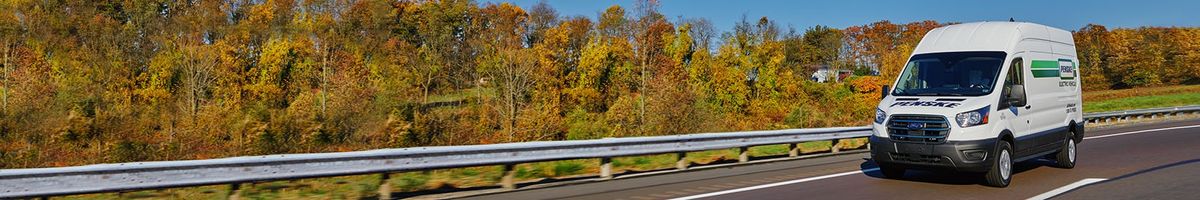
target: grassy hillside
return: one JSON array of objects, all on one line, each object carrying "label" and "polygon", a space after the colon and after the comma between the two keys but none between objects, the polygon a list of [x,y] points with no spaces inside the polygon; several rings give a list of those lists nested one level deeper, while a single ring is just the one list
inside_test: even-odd
[{"label": "grassy hillside", "polygon": [[1149,88],[1142,88],[1088,92],[1084,94],[1084,112],[1100,112],[1124,110],[1192,105],[1200,105],[1200,85],[1187,85],[1185,86],[1173,86]]}]

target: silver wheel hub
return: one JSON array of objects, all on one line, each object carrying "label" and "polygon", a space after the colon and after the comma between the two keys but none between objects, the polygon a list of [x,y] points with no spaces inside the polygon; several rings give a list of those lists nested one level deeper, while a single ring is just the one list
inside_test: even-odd
[{"label": "silver wheel hub", "polygon": [[1076,145],[1074,141],[1072,140],[1068,140],[1067,145],[1067,150],[1069,162],[1074,163],[1076,158]]},{"label": "silver wheel hub", "polygon": [[1010,178],[1009,177],[1011,173],[1011,161],[1010,156],[1008,150],[1002,150],[1000,156],[998,157],[999,161],[998,161],[1001,178],[1006,180]]}]

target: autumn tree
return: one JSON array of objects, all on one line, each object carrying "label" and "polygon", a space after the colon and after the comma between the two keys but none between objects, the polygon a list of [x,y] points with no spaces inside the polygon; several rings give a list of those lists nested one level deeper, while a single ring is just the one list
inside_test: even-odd
[{"label": "autumn tree", "polygon": [[[580,54],[584,45],[588,40],[588,33],[591,29],[592,22],[586,18],[580,17],[564,18],[542,33],[531,32],[530,34],[540,34],[539,39],[532,47],[526,51],[533,60],[535,68],[532,73],[533,88],[529,92],[529,107],[526,111],[526,117],[519,119],[519,127],[527,127],[534,139],[565,139],[566,125],[566,116],[569,110],[574,109],[567,102],[571,98],[566,92],[567,86],[572,83],[570,73],[578,66]],[[531,18],[536,22],[536,7],[534,13],[531,13]],[[542,26],[535,22],[530,26]]]},{"label": "autumn tree", "polygon": [[662,45],[661,49],[663,57],[655,62],[653,76],[648,82],[647,89],[651,93],[646,95],[646,104],[643,126],[645,130],[650,130],[647,134],[676,134],[700,131],[706,129],[705,122],[710,118],[702,111],[698,109],[698,97],[690,87],[688,69],[694,67],[697,51],[696,41],[690,34],[690,24],[683,24],[676,27],[673,31],[662,36]]},{"label": "autumn tree", "polygon": [[9,97],[11,92],[10,85],[12,73],[16,67],[13,63],[17,46],[21,39],[19,36],[23,35],[21,30],[22,26],[20,21],[17,17],[15,5],[8,4],[0,7],[0,12],[5,13],[0,15],[0,68],[3,68],[3,88],[0,88],[0,114],[8,114]]},{"label": "autumn tree", "polygon": [[520,141],[519,137],[531,134],[518,125],[519,117],[523,116],[525,108],[528,104],[530,92],[534,85],[534,72],[537,68],[533,59],[531,50],[523,48],[526,38],[529,16],[523,9],[508,3],[491,4],[481,10],[482,27],[488,31],[480,31],[484,42],[480,51],[484,54],[479,57],[479,70],[497,87],[500,94],[499,105],[494,106],[502,120],[501,130],[506,133],[506,141]]},{"label": "autumn tree", "polygon": [[1109,79],[1110,74],[1106,74],[1107,44],[1108,31],[1103,25],[1089,24],[1079,30],[1074,32],[1073,36],[1078,54],[1080,76],[1085,90],[1097,90],[1106,89],[1110,88]]},{"label": "autumn tree", "polygon": [[1179,84],[1193,84],[1200,83],[1200,65],[1195,63],[1200,63],[1200,40],[1191,38],[1200,38],[1200,28],[1167,28],[1163,36],[1165,45],[1164,56],[1166,57],[1163,65],[1169,69],[1165,70],[1165,82],[1172,85]]},{"label": "autumn tree", "polygon": [[886,80],[892,80],[896,77],[918,43],[927,32],[942,25],[933,21],[923,21],[904,24],[895,24],[885,20],[866,25],[849,27],[845,30],[846,44],[850,51],[846,54],[846,58],[851,63],[861,67],[868,67],[878,72]]},{"label": "autumn tree", "polygon": [[426,102],[431,91],[437,89],[437,84],[441,84],[450,89],[459,89],[471,87],[479,77],[473,64],[478,53],[470,46],[470,42],[481,30],[479,24],[482,24],[477,17],[479,7],[469,0],[448,0],[446,1],[432,1],[419,4],[416,9],[408,12],[416,14],[416,27],[418,31],[413,38],[418,47],[418,52],[421,59],[421,65],[425,66],[419,73],[423,74],[424,83],[422,85]]},{"label": "autumn tree", "polygon": [[654,0],[637,1],[636,8],[637,8],[636,19],[630,29],[634,34],[632,47],[635,52],[635,58],[639,64],[638,81],[636,88],[638,96],[637,127],[639,132],[645,132],[644,125],[646,122],[646,100],[647,96],[654,96],[655,91],[649,89],[651,79],[655,79],[662,75],[660,71],[672,72],[676,71],[663,68],[673,68],[668,62],[668,55],[664,55],[663,48],[669,40],[663,40],[664,36],[670,36],[673,32],[674,27],[658,10],[660,3]]},{"label": "autumn tree", "polygon": [[547,31],[555,26],[559,21],[559,16],[556,10],[544,1],[540,1],[530,8],[528,14],[529,15],[525,32],[528,34],[525,38],[525,45],[530,47],[542,41],[546,37]]},{"label": "autumn tree", "polygon": [[707,51],[710,51],[714,41],[719,40],[720,33],[714,28],[712,22],[707,19],[703,18],[687,18],[682,20],[684,24],[685,23],[690,25],[689,33],[696,41],[696,46],[700,49]]},{"label": "autumn tree", "polygon": [[594,31],[580,51],[578,65],[569,75],[572,82],[569,87],[569,93],[573,102],[583,108],[591,111],[600,112],[608,110],[608,104],[624,91],[628,90],[637,79],[633,77],[632,54],[629,47],[627,34],[623,32],[626,22],[624,9],[618,6],[612,6],[602,13]]}]

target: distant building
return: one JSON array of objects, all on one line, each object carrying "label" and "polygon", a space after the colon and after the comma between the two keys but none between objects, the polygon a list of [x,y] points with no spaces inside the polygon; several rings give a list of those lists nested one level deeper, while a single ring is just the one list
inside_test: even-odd
[{"label": "distant building", "polygon": [[854,71],[845,69],[837,70],[836,76],[832,69],[827,65],[821,65],[811,76],[811,80],[815,82],[821,82],[821,83],[833,81],[834,82],[839,82],[852,75]]}]

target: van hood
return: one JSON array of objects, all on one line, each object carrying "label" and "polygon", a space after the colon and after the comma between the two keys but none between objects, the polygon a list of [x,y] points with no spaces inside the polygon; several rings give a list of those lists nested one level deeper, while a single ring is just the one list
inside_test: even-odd
[{"label": "van hood", "polygon": [[910,97],[905,96],[901,97],[889,97],[882,101],[879,108],[890,115],[899,114],[925,114],[942,115],[951,118],[958,113],[965,112],[981,108],[985,106],[990,105],[995,102],[986,102],[990,100],[987,96],[973,97]]}]

